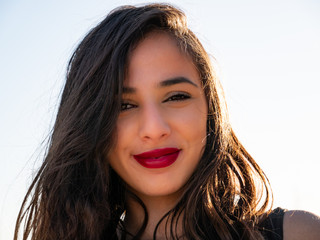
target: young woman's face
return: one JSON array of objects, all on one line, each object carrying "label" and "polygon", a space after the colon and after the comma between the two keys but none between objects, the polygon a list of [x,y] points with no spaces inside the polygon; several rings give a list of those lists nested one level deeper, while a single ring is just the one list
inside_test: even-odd
[{"label": "young woman's face", "polygon": [[141,197],[146,196],[155,197],[168,196],[178,192],[185,184],[195,169],[202,155],[206,140],[207,105],[198,73],[191,59],[180,51],[172,37],[164,33],[151,33],[134,49],[129,59],[128,74],[125,80],[122,99],[122,109],[117,122],[115,144],[107,156],[112,167],[123,180],[127,183],[131,190]]}]

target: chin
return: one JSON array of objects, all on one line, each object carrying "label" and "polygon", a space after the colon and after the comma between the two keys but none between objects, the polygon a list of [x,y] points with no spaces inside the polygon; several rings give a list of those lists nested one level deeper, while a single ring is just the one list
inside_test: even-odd
[{"label": "chin", "polygon": [[171,186],[165,185],[167,186],[161,186],[161,184],[157,185],[144,185],[142,189],[138,191],[131,189],[138,197],[140,196],[144,198],[147,197],[158,197],[163,198],[167,197],[180,195],[182,191],[182,187],[180,186]]}]

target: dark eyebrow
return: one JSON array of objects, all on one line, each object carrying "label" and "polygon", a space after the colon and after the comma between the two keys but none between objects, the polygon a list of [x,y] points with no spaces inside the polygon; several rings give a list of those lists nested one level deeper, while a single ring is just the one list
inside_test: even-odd
[{"label": "dark eyebrow", "polygon": [[[177,84],[183,83],[187,83],[192,85],[196,87],[198,87],[199,86],[187,78],[185,77],[174,77],[160,82],[159,85],[161,87],[166,87],[171,86]],[[136,89],[131,87],[123,87],[122,92],[122,93],[127,94],[135,93],[136,91]]]},{"label": "dark eyebrow", "polygon": [[129,94],[137,92],[136,91],[136,89],[131,87],[123,87],[122,92],[124,94]]},{"label": "dark eyebrow", "polygon": [[160,83],[159,85],[162,87],[164,87],[171,86],[175,84],[186,83],[190,84],[196,87],[199,87],[196,84],[187,78],[185,77],[177,77],[169,79],[168,79],[161,82]]}]

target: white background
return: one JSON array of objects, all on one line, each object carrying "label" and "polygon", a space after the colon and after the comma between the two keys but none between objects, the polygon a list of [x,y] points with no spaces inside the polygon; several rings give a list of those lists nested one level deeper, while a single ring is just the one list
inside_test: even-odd
[{"label": "white background", "polygon": [[[178,6],[186,12],[190,28],[196,33],[209,53],[217,59],[220,77],[226,93],[232,123],[238,136],[248,150],[267,174],[274,190],[275,205],[290,209],[304,209],[320,215],[320,201],[319,180],[320,158],[319,152],[320,122],[320,3],[316,0],[223,1],[187,0],[169,1]],[[136,4],[143,1],[110,1],[58,0],[54,1],[18,0],[1,0],[0,5],[0,107],[1,111],[0,124],[0,239],[11,239],[17,213],[32,176],[42,160],[43,141],[48,134],[53,123],[60,92],[63,85],[67,62],[76,46],[89,29],[97,24],[114,7],[125,4]]]}]

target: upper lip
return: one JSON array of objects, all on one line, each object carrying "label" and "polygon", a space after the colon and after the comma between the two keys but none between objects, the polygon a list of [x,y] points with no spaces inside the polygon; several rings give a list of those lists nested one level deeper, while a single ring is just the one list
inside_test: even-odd
[{"label": "upper lip", "polygon": [[134,157],[141,158],[159,158],[159,157],[175,153],[176,152],[180,151],[180,149],[176,148],[163,148],[161,149],[155,149],[150,151],[144,152],[143,153],[134,155]]}]

